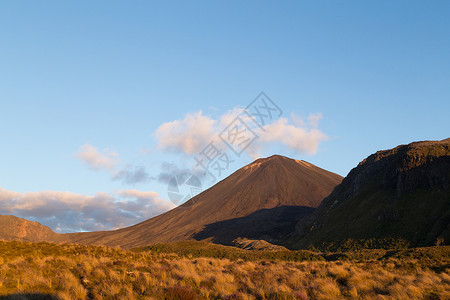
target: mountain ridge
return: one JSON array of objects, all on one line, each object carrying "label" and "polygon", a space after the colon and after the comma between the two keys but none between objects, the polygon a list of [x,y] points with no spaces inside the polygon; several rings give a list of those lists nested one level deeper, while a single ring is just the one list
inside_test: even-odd
[{"label": "mountain ridge", "polygon": [[309,245],[348,239],[387,238],[400,238],[409,241],[413,246],[430,245],[435,244],[437,239],[442,239],[449,244],[450,233],[450,138],[440,141],[421,141],[395,147],[391,149],[379,151],[369,156],[358,164],[322,203],[314,213],[299,222],[296,227],[296,233],[290,241],[298,248],[308,247]]}]

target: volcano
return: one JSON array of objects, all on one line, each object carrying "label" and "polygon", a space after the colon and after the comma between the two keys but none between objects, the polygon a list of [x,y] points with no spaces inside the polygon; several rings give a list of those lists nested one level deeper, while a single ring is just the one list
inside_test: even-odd
[{"label": "volcano", "polygon": [[143,246],[160,242],[166,242],[188,240],[205,240],[217,243],[227,244],[239,237],[272,240],[280,238],[284,235],[293,231],[297,222],[301,219],[311,214],[320,204],[322,200],[332,192],[333,188],[341,182],[343,178],[338,175],[320,168],[305,161],[292,159],[277,155],[271,157],[259,159],[235,172],[228,177],[181,205],[165,213],[132,226],[112,231],[67,234],[68,242],[87,244],[95,244],[128,248]]}]

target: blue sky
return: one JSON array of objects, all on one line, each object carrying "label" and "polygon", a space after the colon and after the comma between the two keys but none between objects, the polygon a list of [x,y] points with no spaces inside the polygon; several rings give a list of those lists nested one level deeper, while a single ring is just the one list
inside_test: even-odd
[{"label": "blue sky", "polygon": [[[224,126],[223,119],[232,109],[246,107],[262,90],[283,110],[284,126],[273,126],[271,132],[282,133],[289,129],[298,146],[292,146],[282,137],[266,137],[266,141],[255,145],[255,153],[236,158],[222,178],[258,157],[276,153],[307,161],[344,176],[365,157],[376,151],[419,140],[437,140],[449,138],[450,83],[450,2],[446,1],[245,1],[198,1],[194,2],[108,1],[1,1],[0,6],[0,181],[0,213],[17,215],[39,221],[57,231],[108,229],[132,224],[171,208],[167,201],[167,183],[157,179],[162,173],[191,168],[198,148],[187,152],[183,147],[191,138],[206,145]],[[198,138],[188,130],[199,131],[196,126],[189,128],[188,116],[198,125],[195,115],[213,127]],[[124,182],[118,175],[120,171],[134,172],[140,169],[148,176],[141,180]],[[178,127],[173,127],[159,139],[155,134],[162,125],[177,121]],[[185,139],[168,147],[166,138],[180,131]],[[299,137],[315,129],[328,138],[320,139]],[[307,122],[309,116],[322,116],[318,124]]]}]

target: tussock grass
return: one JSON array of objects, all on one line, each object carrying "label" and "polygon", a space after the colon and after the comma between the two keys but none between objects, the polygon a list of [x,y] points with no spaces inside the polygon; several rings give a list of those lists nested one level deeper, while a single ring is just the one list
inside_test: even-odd
[{"label": "tussock grass", "polygon": [[[189,251],[177,254],[182,244],[157,247],[158,251],[148,248],[137,251],[126,251],[109,247],[42,243],[0,242],[0,296],[15,295],[14,298],[19,299],[41,295],[50,295],[58,299],[345,299],[370,298],[385,299],[450,299],[450,247],[436,247],[391,251],[370,251],[342,254],[340,259],[332,261],[304,259],[300,260],[298,254],[271,257],[267,259],[265,255],[249,249],[248,254],[243,250],[220,253],[223,258],[201,257],[202,251],[194,257],[195,243],[188,244]],[[199,243],[199,249],[209,248],[209,254],[218,254],[210,251],[216,246]]]},{"label": "tussock grass", "polygon": [[266,250],[246,250],[234,247],[196,241],[185,241],[181,242],[162,243],[140,248],[132,249],[136,252],[142,252],[149,251],[157,253],[174,253],[180,256],[183,256],[191,258],[198,257],[225,258],[232,260],[242,259],[248,261],[263,260],[261,259],[270,260],[297,261],[309,260],[310,261],[322,260],[324,258],[312,251],[302,250],[293,251],[285,250],[280,251]]}]

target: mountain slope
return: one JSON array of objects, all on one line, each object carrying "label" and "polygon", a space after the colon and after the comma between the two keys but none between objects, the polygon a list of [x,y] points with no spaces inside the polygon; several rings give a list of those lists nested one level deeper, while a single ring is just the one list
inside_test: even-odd
[{"label": "mountain slope", "polygon": [[40,223],[31,221],[13,216],[9,215],[0,215],[0,239],[8,241],[17,240],[33,242],[42,241],[60,241],[64,239],[64,235],[58,234],[54,232],[49,228],[40,224]]},{"label": "mountain slope", "polygon": [[190,200],[181,206],[158,216],[133,226],[113,231],[70,234],[69,242],[89,244],[100,244],[128,248],[148,245],[153,243],[186,240],[190,239],[207,240],[222,243],[228,243],[240,236],[255,238],[270,238],[274,233],[279,235],[280,231],[291,231],[299,218],[310,214],[333,189],[342,180],[341,176],[322,169],[306,162],[275,155],[268,158],[258,160],[240,169],[225,179]]},{"label": "mountain slope", "polygon": [[380,238],[402,238],[410,242],[412,246],[429,245],[436,243],[437,239],[445,240],[446,245],[450,243],[450,138],[442,141],[431,141],[417,142],[384,151],[380,151],[370,156],[353,169],[343,181],[322,203],[314,213],[297,223],[295,236],[290,240],[291,246],[300,247],[307,247],[311,244],[318,245],[324,242],[333,242],[350,238],[357,239]]}]

